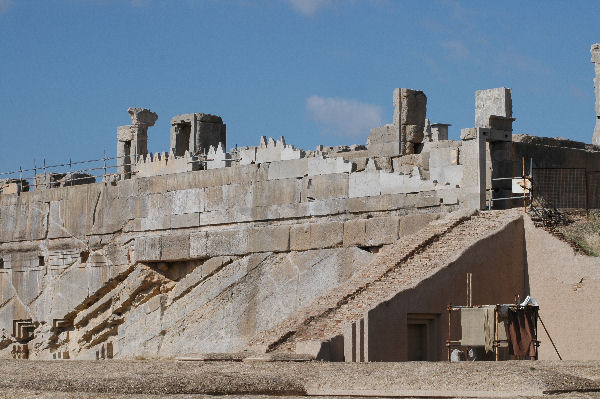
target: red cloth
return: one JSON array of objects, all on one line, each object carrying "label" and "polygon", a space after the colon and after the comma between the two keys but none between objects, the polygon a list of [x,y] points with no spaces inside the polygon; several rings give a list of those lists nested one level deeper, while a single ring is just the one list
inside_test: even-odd
[{"label": "red cloth", "polygon": [[528,307],[513,309],[509,307],[508,318],[508,330],[510,342],[510,354],[520,357],[536,357],[535,342],[535,331],[537,319],[537,308]]}]

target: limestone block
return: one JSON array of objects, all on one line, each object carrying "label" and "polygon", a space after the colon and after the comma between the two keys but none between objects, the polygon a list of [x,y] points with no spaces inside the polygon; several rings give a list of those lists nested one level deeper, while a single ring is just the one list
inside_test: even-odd
[{"label": "limestone block", "polygon": [[225,209],[225,202],[223,196],[223,186],[216,186],[212,187],[208,187],[204,189],[204,211],[211,211]]},{"label": "limestone block", "polygon": [[209,231],[207,237],[207,256],[233,255],[241,255],[249,253],[249,233],[247,229],[237,229],[233,230]]},{"label": "limestone block", "polygon": [[288,160],[277,162],[273,162],[268,165],[268,179],[271,180],[293,178],[297,178],[302,177],[308,174],[308,158],[302,158],[300,159],[296,159]]},{"label": "limestone block", "polygon": [[383,143],[373,143],[369,144],[369,148],[368,152],[369,156],[396,156],[400,155],[400,140],[396,141],[392,141]]},{"label": "limestone block", "polygon": [[345,221],[344,225],[343,244],[345,247],[350,246],[362,246],[366,245],[367,241],[366,230],[366,219],[356,219],[354,220]]},{"label": "limestone block", "polygon": [[428,170],[430,165],[430,152],[423,152],[419,154],[405,155],[400,157],[392,158],[392,170],[396,173],[403,173],[412,171],[414,166],[418,167],[425,170]]},{"label": "limestone block", "polygon": [[381,171],[380,174],[381,194],[393,194],[417,192],[425,190],[432,190],[434,187],[432,180],[424,180],[418,167],[414,166],[410,174],[405,175]]},{"label": "limestone block", "polygon": [[311,245],[312,248],[329,248],[341,245],[343,241],[343,222],[324,222],[322,223],[311,223],[310,235]]},{"label": "limestone block", "polygon": [[295,251],[300,251],[307,250],[311,248],[310,232],[310,224],[302,224],[300,225],[295,225],[291,226],[290,233],[290,250]]},{"label": "limestone block", "polygon": [[253,189],[254,188],[253,184],[247,183],[243,183],[241,184],[233,184],[222,186],[222,194],[223,198],[224,206],[228,209],[236,210],[240,208],[248,208],[252,207]]},{"label": "limestone block", "polygon": [[421,91],[413,90],[405,88],[398,88],[393,91],[394,114],[394,125],[398,126],[403,125],[419,125],[423,130],[426,116],[426,109],[427,99],[425,94]]},{"label": "limestone block", "polygon": [[287,252],[290,248],[290,227],[286,225],[280,225],[282,226],[262,227],[257,227],[249,229],[249,252]]},{"label": "limestone block", "polygon": [[300,202],[301,198],[301,180],[293,179],[284,179],[280,180],[268,180],[254,183],[253,192],[253,206],[264,206],[284,204],[295,203]]},{"label": "limestone block", "polygon": [[381,217],[369,219],[366,220],[366,238],[367,240],[366,245],[370,246],[374,246],[393,243],[398,239],[398,230],[399,226],[398,217],[392,216],[394,217]]},{"label": "limestone block", "polygon": [[357,172],[349,174],[349,189],[348,196],[351,198],[371,196],[377,196],[381,194],[380,176],[380,172],[376,170],[374,171],[365,170],[364,172]]},{"label": "limestone block", "polygon": [[331,199],[327,200],[313,201],[305,203],[307,206],[306,216],[321,216],[342,214],[347,212],[347,209],[345,199]]},{"label": "limestone block", "polygon": [[593,136],[592,144],[596,145],[600,145],[600,118],[598,118],[597,117],[594,131]]},{"label": "limestone block", "polygon": [[367,147],[372,144],[394,142],[400,141],[400,129],[392,124],[387,124],[383,126],[371,129],[370,134],[367,140]]},{"label": "limestone block", "polygon": [[156,261],[160,261],[162,257],[161,254],[162,247],[161,240],[161,236],[147,236],[143,237],[136,237],[134,245],[135,251],[135,257],[136,261],[141,262]]},{"label": "limestone block", "polygon": [[438,168],[453,165],[459,165],[458,155],[459,157],[458,148],[446,147],[431,148],[429,158],[429,168]]},{"label": "limestone block", "polygon": [[196,227],[200,226],[200,213],[185,213],[187,214],[175,215],[171,215],[169,224],[171,229],[185,228]]},{"label": "limestone block", "polygon": [[325,175],[331,174],[348,173],[352,172],[352,162],[350,162],[341,157],[329,158],[315,157],[307,158],[308,176]]},{"label": "limestone block", "polygon": [[185,189],[172,192],[172,214],[177,215],[204,212],[204,198],[205,194],[203,189],[198,188],[196,189]]},{"label": "limestone block", "polygon": [[403,125],[401,128],[403,134],[404,134],[406,141],[416,143],[420,143],[423,141],[424,135],[423,129],[423,125]]},{"label": "limestone block", "polygon": [[393,169],[393,165],[392,158],[387,156],[380,156],[382,157],[377,157],[373,158],[377,170],[389,171],[390,173]]},{"label": "limestone block", "polygon": [[497,116],[512,118],[512,103],[511,94],[512,90],[504,87],[494,88],[495,89],[479,90],[475,92],[475,127],[482,127],[487,128],[491,127],[489,123],[490,116],[494,115]]},{"label": "limestone block", "polygon": [[438,194],[442,202],[442,204],[447,205],[453,205],[458,204],[459,200],[459,196],[458,195],[460,190],[458,189],[443,189],[438,191]]},{"label": "limestone block", "polygon": [[349,175],[345,173],[339,174],[315,175],[304,179],[303,201],[310,201],[324,199],[341,198],[345,198],[348,196],[349,182]]},{"label": "limestone block", "polygon": [[399,218],[399,237],[401,238],[411,234],[415,234],[416,233],[425,227],[431,222],[440,218],[443,215],[440,213],[427,213],[423,214],[416,214],[404,216]]},{"label": "limestone block", "polygon": [[117,129],[117,137],[118,141],[132,141],[134,137],[134,132],[138,130],[132,126],[128,125],[124,125],[126,126],[118,126]]},{"label": "limestone block", "polygon": [[161,260],[165,261],[182,260],[189,259],[190,255],[190,234],[173,234],[169,235],[162,236],[161,241]]},{"label": "limestone block", "polygon": [[203,258],[207,257],[207,232],[195,232],[190,234],[190,258]]},{"label": "limestone block", "polygon": [[411,201],[414,201],[414,207],[418,208],[439,207],[441,202],[437,191],[425,191],[414,194],[410,194],[408,195]]},{"label": "limestone block", "polygon": [[430,178],[432,181],[436,181],[440,184],[448,184],[454,187],[459,186],[462,180],[463,174],[463,165],[449,165],[444,167],[434,167],[430,168]]},{"label": "limestone block", "polygon": [[343,222],[318,222],[309,224],[297,225],[292,226],[290,232],[290,250],[295,251],[299,251],[313,249],[329,248],[341,245],[343,241]]}]

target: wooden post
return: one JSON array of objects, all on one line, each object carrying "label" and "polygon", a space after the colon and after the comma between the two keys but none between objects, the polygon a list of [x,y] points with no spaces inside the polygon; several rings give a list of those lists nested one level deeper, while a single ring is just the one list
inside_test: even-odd
[{"label": "wooden post", "polygon": [[498,325],[499,321],[498,312],[498,306],[496,305],[494,309],[495,321],[495,360],[499,362],[499,334],[498,330],[499,326]]}]

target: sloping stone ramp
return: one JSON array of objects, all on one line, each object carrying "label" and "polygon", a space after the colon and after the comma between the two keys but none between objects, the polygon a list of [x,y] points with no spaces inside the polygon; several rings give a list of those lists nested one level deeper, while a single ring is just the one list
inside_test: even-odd
[{"label": "sloping stone ramp", "polygon": [[521,216],[517,211],[493,212],[458,211],[432,223],[421,231],[382,250],[371,264],[342,285],[329,292],[281,323],[275,328],[257,335],[251,342],[253,349],[269,352],[279,351],[294,352],[298,343],[307,342],[324,342],[341,334],[344,326],[361,319],[365,313],[382,303],[389,300],[401,291],[413,288],[420,282],[436,273],[458,257],[463,250]]}]

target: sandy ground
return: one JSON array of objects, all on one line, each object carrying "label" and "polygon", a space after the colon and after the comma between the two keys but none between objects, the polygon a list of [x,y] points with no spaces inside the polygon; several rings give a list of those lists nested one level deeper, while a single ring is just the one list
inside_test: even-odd
[{"label": "sandy ground", "polygon": [[158,398],[162,397],[193,398],[228,395],[235,397],[264,397],[283,396],[294,397],[317,396],[358,397],[536,397],[551,396],[555,398],[600,398],[600,362],[553,362],[539,361],[436,363],[421,362],[387,363],[262,362],[191,362],[169,361],[130,361],[113,360],[92,362],[76,361],[0,361],[0,398]]}]

